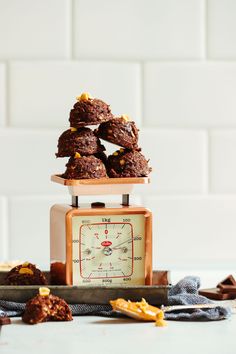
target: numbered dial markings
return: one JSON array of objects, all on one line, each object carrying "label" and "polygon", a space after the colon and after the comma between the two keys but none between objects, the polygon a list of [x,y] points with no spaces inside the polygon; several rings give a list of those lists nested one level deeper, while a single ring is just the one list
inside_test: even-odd
[{"label": "numbered dial markings", "polygon": [[122,278],[129,277],[133,274],[134,247],[133,228],[130,223],[105,223],[85,224],[80,227],[79,242],[80,274],[82,278],[90,279],[109,278]]}]

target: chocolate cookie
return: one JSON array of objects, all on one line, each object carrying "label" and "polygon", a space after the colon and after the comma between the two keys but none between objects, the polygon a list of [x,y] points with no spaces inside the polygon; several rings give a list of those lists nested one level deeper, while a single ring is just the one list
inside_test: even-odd
[{"label": "chocolate cookie", "polygon": [[58,151],[56,154],[57,157],[68,157],[73,156],[77,152],[83,155],[90,155],[94,154],[99,153],[105,150],[105,147],[104,147],[91,129],[82,127],[84,128],[79,128],[81,129],[73,128],[69,129],[62,133],[63,134],[59,137],[58,144]]},{"label": "chocolate cookie", "polygon": [[26,304],[25,311],[22,317],[23,322],[30,324],[35,324],[48,321],[69,321],[73,320],[71,311],[67,303],[62,299],[56,296],[50,294],[50,290],[46,288],[39,288],[39,294],[33,298],[29,300]]},{"label": "chocolate cookie", "polygon": [[5,284],[8,285],[45,285],[47,282],[45,277],[43,273],[32,264],[27,262],[24,263],[13,268],[7,273],[5,280]]},{"label": "chocolate cookie", "polygon": [[123,115],[123,116],[115,118],[101,124],[96,131],[97,136],[105,140],[115,144],[129,149],[133,149],[137,148],[138,136],[138,129],[133,121],[129,121],[127,116]]},{"label": "chocolate cookie", "polygon": [[148,166],[148,162],[142,154],[138,151],[132,151],[125,149],[120,149],[108,157],[107,168],[109,177],[117,178],[118,177],[141,177],[148,176],[152,169]]},{"label": "chocolate cookie", "polygon": [[87,93],[83,93],[78,99],[70,113],[70,117],[69,119],[71,127],[77,128],[89,125],[96,125],[109,120],[113,118],[110,108],[111,107],[100,99],[92,98]]},{"label": "chocolate cookie", "polygon": [[92,155],[90,156],[80,156],[80,155],[76,153],[75,157],[71,157],[68,162],[66,166],[67,167],[66,171],[62,177],[68,179],[94,179],[107,177],[106,170],[105,166],[101,160]]}]

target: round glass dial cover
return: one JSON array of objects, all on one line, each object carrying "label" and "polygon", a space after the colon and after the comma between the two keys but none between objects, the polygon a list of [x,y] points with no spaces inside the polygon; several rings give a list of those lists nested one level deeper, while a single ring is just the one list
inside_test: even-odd
[{"label": "round glass dial cover", "polygon": [[112,222],[108,223],[103,223],[85,224],[80,227],[79,238],[79,248],[80,270],[80,274],[82,278],[90,279],[115,278],[120,278],[131,277],[133,273],[134,261],[134,237],[132,224],[127,222]]}]

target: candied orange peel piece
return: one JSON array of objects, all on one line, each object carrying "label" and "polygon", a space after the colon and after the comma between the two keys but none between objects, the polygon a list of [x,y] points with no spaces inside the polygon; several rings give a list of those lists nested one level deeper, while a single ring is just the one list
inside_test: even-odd
[{"label": "candied orange peel piece", "polygon": [[155,323],[156,326],[159,327],[163,327],[167,326],[167,322],[163,319],[164,320],[157,320]]},{"label": "candied orange peel piece", "polygon": [[124,114],[122,114],[121,117],[124,121],[128,122],[130,119],[128,115]]},{"label": "candied orange peel piece", "polygon": [[126,299],[119,298],[118,299],[109,301],[111,306],[112,306],[113,311],[121,313],[126,315],[137,320],[144,321],[153,321],[157,323],[159,321],[163,321],[164,317],[164,314],[162,310],[158,308],[148,304],[144,298],[139,302],[133,302],[124,300]]},{"label": "candied orange peel piece", "polygon": [[50,292],[50,289],[45,287],[40,287],[39,290],[39,295],[42,296],[49,296]]},{"label": "candied orange peel piece", "polygon": [[78,96],[75,98],[79,101],[85,101],[89,99],[91,99],[91,97],[89,93],[85,92],[83,93],[79,96]]},{"label": "candied orange peel piece", "polygon": [[19,274],[26,274],[33,275],[33,271],[31,269],[24,267],[22,267],[21,269],[20,267]]},{"label": "candied orange peel piece", "polygon": [[167,322],[164,319],[164,313],[161,309],[159,313],[157,313],[156,318],[155,326],[156,325],[158,327],[163,327],[167,326]]},{"label": "candied orange peel piece", "polygon": [[76,158],[81,158],[81,157],[80,153],[76,152],[74,156]]}]

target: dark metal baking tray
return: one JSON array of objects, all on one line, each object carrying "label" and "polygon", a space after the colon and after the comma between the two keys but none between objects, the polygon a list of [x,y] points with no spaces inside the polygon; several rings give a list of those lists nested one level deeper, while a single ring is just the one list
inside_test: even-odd
[{"label": "dark metal baking tray", "polygon": [[[167,304],[168,291],[171,285],[134,286],[75,286],[53,285],[46,285],[50,289],[52,294],[56,295],[64,299],[71,304],[79,303],[94,304],[108,304],[110,300],[115,299],[120,297],[132,301],[139,301],[144,297],[148,303],[155,305],[163,305]],[[39,286],[12,286],[0,285],[0,300],[19,302],[23,303],[35,296],[38,292]],[[3,284],[3,280],[6,274],[5,272],[0,272],[0,284]],[[169,276],[167,273],[164,283],[168,281]],[[155,280],[158,276],[155,271]],[[48,276],[48,271],[44,273]]]}]

